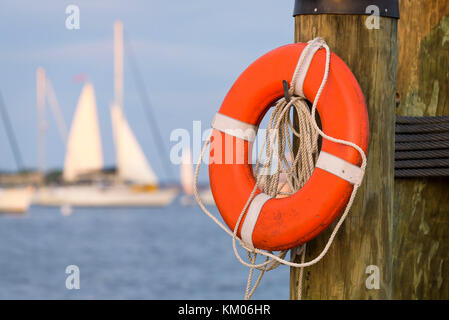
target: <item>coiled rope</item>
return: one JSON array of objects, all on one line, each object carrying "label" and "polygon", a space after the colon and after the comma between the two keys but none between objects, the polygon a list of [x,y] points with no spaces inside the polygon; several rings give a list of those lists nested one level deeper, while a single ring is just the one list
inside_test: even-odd
[{"label": "coiled rope", "polygon": [[[203,146],[194,176],[194,195],[201,209],[219,226],[232,237],[232,242],[234,253],[240,263],[250,268],[245,294],[245,299],[250,299],[260,282],[265,272],[275,269],[281,264],[291,267],[301,268],[298,290],[298,298],[301,300],[303,268],[316,264],[326,255],[337,233],[347,216],[351,207],[360,184],[355,184],[347,205],[321,253],[315,258],[305,263],[306,244],[292,249],[290,262],[284,258],[289,250],[281,251],[277,254],[255,248],[248,248],[237,236],[237,232],[244,216],[255,195],[258,188],[267,194],[273,197],[293,194],[303,186],[313,172],[318,153],[318,137],[352,147],[358,151],[362,160],[361,170],[364,174],[367,162],[365,152],[354,143],[329,136],[318,127],[316,120],[316,110],[319,99],[328,79],[331,55],[330,49],[324,40],[320,37],[308,42],[299,60],[295,70],[289,91],[291,98],[288,102],[285,97],[279,100],[273,109],[269,123],[267,132],[256,162],[255,171],[256,184],[240,214],[233,231],[230,230],[205,207],[199,196],[197,186],[199,171],[201,163],[211,139],[211,134]],[[304,96],[295,91],[298,75],[308,71],[302,69],[306,53],[314,55],[317,50],[313,51],[313,47],[320,49],[324,48],[326,52],[326,60],[324,76],[310,111]],[[273,150],[276,146],[269,135],[270,132],[275,132],[279,135],[277,153],[277,170],[272,176],[265,176],[260,174],[261,158],[263,149],[266,145],[266,156],[263,167],[270,168],[273,163],[274,154]],[[248,262],[243,260],[237,249],[237,242],[247,251]],[[291,116],[291,111],[295,112],[299,120],[299,132],[294,128]],[[293,134],[299,142],[299,146],[294,153],[291,135]],[[252,279],[255,268],[261,271],[252,287]],[[286,148],[294,156],[291,165],[285,154]],[[265,262],[257,264],[256,260],[258,255],[265,257]],[[293,262],[297,255],[301,256],[301,263]],[[281,174],[286,175],[285,183],[280,183]],[[289,192],[280,191],[288,184]]]}]

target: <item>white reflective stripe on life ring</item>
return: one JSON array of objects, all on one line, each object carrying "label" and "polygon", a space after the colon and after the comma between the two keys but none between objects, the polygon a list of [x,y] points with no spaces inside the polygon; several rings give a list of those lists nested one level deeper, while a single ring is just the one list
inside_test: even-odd
[{"label": "white reflective stripe on life ring", "polygon": [[259,193],[261,194],[256,195],[252,201],[247,211],[241,230],[241,238],[245,245],[250,249],[254,249],[252,239],[252,235],[260,213],[264,205],[268,200],[272,198],[272,197],[264,193]]},{"label": "white reflective stripe on life ring", "polygon": [[212,128],[213,128],[227,134],[250,142],[254,142],[257,132],[257,126],[252,125],[239,120],[234,119],[228,116],[218,113],[214,117],[212,124]]},{"label": "white reflective stripe on life ring", "polygon": [[322,151],[319,156],[315,167],[319,168],[335,175],[355,185],[360,185],[363,179],[364,172],[361,168],[336,156],[326,152]]}]

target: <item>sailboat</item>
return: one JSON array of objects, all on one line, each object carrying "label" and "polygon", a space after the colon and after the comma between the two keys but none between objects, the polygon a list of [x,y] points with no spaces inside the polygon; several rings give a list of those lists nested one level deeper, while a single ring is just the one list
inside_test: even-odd
[{"label": "sailboat", "polygon": [[[194,183],[194,175],[193,162],[191,152],[189,148],[184,148],[182,152],[182,161],[180,167],[180,180],[182,188],[184,194],[180,198],[180,202],[182,205],[189,206],[196,205],[196,201],[194,197],[194,193],[193,189]],[[205,205],[213,205],[215,204],[210,188],[199,190],[199,196],[202,201]]]},{"label": "sailboat", "polygon": [[[177,195],[178,191],[176,187],[161,188],[157,176],[147,160],[127,120],[123,111],[123,24],[118,20],[114,25],[114,99],[110,109],[114,144],[116,153],[116,171],[111,182],[110,177],[103,174],[103,160],[101,140],[94,89],[92,83],[86,83],[83,88],[76,108],[67,143],[63,174],[64,186],[48,187],[40,188],[35,197],[35,203],[42,205],[73,206],[165,206],[171,203]],[[80,184],[80,181],[89,181],[88,184]]]},{"label": "sailboat", "polygon": [[0,212],[13,213],[23,213],[27,211],[31,203],[34,191],[34,187],[28,186],[26,187],[18,187],[6,188],[4,189],[0,188]]},{"label": "sailboat", "polygon": [[[171,188],[160,189],[158,185],[158,179],[147,160],[120,107],[114,103],[111,107],[111,117],[117,160],[116,174],[112,185],[104,183],[101,178],[101,173],[103,168],[103,160],[101,140],[94,89],[92,83],[86,83],[82,89],[71,127],[68,140],[63,174],[64,186],[45,187],[40,188],[36,194],[34,202],[40,205],[105,207],[112,206],[164,206],[170,204],[177,195],[177,188]],[[89,184],[80,184],[79,180],[88,180]],[[96,179],[91,177],[100,177]]]},{"label": "sailboat", "polygon": [[[17,213],[22,213],[27,211],[31,203],[32,197],[35,189],[31,186],[18,186],[17,183],[12,183],[17,186],[11,187],[0,188],[0,212]],[[0,93],[0,115],[3,121],[11,148],[14,154],[14,157],[19,170],[23,170],[22,159],[15,135],[7,112],[6,106],[4,103],[2,95]],[[17,177],[18,177],[18,174],[12,174]]]}]

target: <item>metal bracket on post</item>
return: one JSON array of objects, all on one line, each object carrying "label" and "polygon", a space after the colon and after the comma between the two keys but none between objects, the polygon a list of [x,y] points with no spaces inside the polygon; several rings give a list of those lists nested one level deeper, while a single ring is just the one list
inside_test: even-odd
[{"label": "metal bracket on post", "polygon": [[293,16],[300,15],[323,14],[371,15],[376,12],[372,10],[373,6],[377,6],[379,9],[378,16],[394,18],[399,18],[399,7],[398,0],[343,0],[345,1],[337,0],[295,0],[295,4]]}]

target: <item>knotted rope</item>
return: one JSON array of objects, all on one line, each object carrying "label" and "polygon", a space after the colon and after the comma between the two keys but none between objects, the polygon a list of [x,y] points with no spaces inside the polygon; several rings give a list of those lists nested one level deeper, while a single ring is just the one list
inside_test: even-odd
[{"label": "knotted rope", "polygon": [[[303,268],[310,266],[320,261],[328,251],[339,229],[346,218],[354,200],[359,184],[355,184],[347,205],[321,253],[311,261],[305,262],[306,243],[292,250],[290,261],[284,259],[289,250],[281,251],[277,254],[255,248],[248,248],[242,240],[237,237],[237,232],[244,216],[255,195],[258,188],[271,197],[287,196],[293,194],[305,184],[313,172],[318,155],[318,137],[352,147],[359,152],[362,160],[361,170],[364,174],[367,160],[364,151],[354,143],[328,136],[319,128],[316,122],[316,110],[319,99],[328,79],[331,55],[329,48],[323,39],[317,38],[309,42],[299,60],[295,70],[289,91],[291,97],[289,102],[285,97],[279,100],[273,108],[263,145],[259,153],[255,167],[256,184],[240,214],[233,231],[231,231],[210,212],[203,204],[198,194],[197,185],[200,166],[205,153],[211,140],[211,135],[205,142],[194,174],[194,195],[199,205],[208,216],[227,233],[232,237],[234,253],[240,263],[250,268],[245,295],[245,299],[249,299],[253,295],[265,272],[275,269],[281,264],[293,267],[301,268],[298,290],[298,298],[301,299]],[[300,90],[296,90],[298,81],[304,81],[308,66],[304,71],[303,66],[305,60],[313,58],[314,53],[323,47],[326,52],[326,62],[324,76],[310,111],[302,91],[302,82],[299,86]],[[272,167],[276,157],[277,171],[272,175],[263,175],[260,170],[263,147],[266,147],[266,157],[262,167],[266,169]],[[237,242],[248,252],[248,262],[244,261],[237,250]],[[299,132],[293,127],[292,113],[296,113],[299,123]],[[253,287],[250,287],[255,268],[261,271]],[[296,137],[299,144],[296,152],[294,151],[292,134]],[[257,255],[265,256],[265,262],[258,264],[256,263]],[[301,263],[293,262],[297,254],[301,256]],[[278,136],[277,143],[274,143],[270,132]],[[286,151],[293,155],[293,159],[287,159]],[[285,181],[281,182],[281,175],[285,176]],[[312,57],[307,57],[307,51]],[[288,185],[288,191],[283,190]],[[277,147],[277,152],[272,151]]]}]

